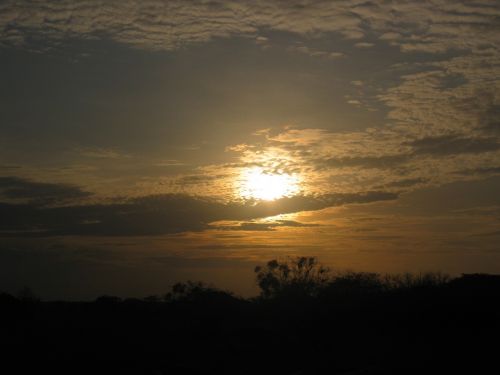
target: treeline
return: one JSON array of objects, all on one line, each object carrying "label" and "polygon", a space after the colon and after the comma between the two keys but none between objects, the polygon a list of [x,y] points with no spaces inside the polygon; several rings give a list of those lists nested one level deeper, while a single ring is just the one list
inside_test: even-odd
[{"label": "treeline", "polygon": [[51,373],[190,374],[422,374],[446,374],[467,370],[472,373],[494,372],[500,368],[496,359],[500,329],[500,275],[471,274],[453,278],[439,273],[389,275],[353,272],[331,272],[314,258],[298,257],[281,261],[273,260],[255,269],[256,280],[261,292],[258,297],[246,299],[201,282],[176,283],[166,295],[137,299],[102,296],[91,302],[43,302],[27,288],[17,296],[0,294],[0,307],[2,314],[0,349],[7,363],[16,364],[19,373],[50,369]]}]

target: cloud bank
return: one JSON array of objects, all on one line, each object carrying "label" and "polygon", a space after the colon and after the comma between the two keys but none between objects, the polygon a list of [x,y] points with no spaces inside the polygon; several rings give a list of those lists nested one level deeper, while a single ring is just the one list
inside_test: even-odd
[{"label": "cloud bank", "polygon": [[[297,196],[270,201],[231,203],[222,203],[211,199],[175,194],[156,195],[130,199],[119,203],[86,204],[57,206],[41,205],[39,200],[32,200],[26,203],[0,203],[0,211],[2,215],[0,222],[0,236],[22,236],[26,237],[75,235],[92,236],[134,236],[167,234],[208,229],[211,222],[225,220],[246,221],[281,214],[322,209],[328,207],[356,203],[365,203],[396,199],[397,195],[393,193],[372,191],[354,194],[329,194],[321,196]],[[81,197],[80,190],[76,188],[71,189],[64,185],[41,184],[29,181],[21,181],[15,177],[16,186],[25,186],[35,190],[41,186],[45,189],[42,197],[50,197],[45,203],[52,202],[55,195],[64,200],[70,195],[74,198]],[[246,223],[241,230],[264,230],[278,226],[297,226],[301,223],[281,221],[261,227]]]}]

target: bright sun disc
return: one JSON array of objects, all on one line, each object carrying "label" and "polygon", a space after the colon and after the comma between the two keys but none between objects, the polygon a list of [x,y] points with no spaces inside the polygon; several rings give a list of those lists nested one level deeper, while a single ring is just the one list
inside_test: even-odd
[{"label": "bright sun disc", "polygon": [[250,199],[268,200],[269,201],[293,195],[299,191],[298,178],[292,175],[285,173],[265,173],[262,168],[258,167],[245,169],[242,175],[242,183],[240,193],[243,198]]}]

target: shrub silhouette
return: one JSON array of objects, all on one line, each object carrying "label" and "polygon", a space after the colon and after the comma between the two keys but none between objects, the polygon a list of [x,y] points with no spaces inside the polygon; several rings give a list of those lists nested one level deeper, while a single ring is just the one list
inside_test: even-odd
[{"label": "shrub silhouette", "polygon": [[428,288],[441,286],[448,283],[451,279],[449,275],[438,272],[424,272],[426,273],[413,274],[409,273],[399,274],[391,274],[385,275],[381,281],[385,289],[390,290],[398,290],[418,288]]},{"label": "shrub silhouette", "polygon": [[232,300],[236,299],[231,292],[221,290],[212,286],[206,284],[200,281],[195,282],[193,281],[188,281],[185,283],[177,283],[173,285],[171,291],[164,296],[164,300],[167,302],[206,302],[211,301],[220,302]]},{"label": "shrub silhouette", "polygon": [[40,298],[34,293],[32,289],[27,286],[25,286],[20,290],[18,291],[17,296],[19,300],[26,302],[40,302]]},{"label": "shrub silhouette", "polygon": [[97,304],[104,305],[114,305],[119,304],[122,300],[120,297],[107,295],[104,295],[97,297],[95,301]]},{"label": "shrub silhouette", "polygon": [[320,265],[315,257],[297,257],[295,258],[288,258],[284,261],[280,261],[275,259],[268,262],[264,267],[258,266],[254,270],[256,274],[257,282],[261,290],[261,297],[268,298],[292,294],[294,295],[311,296],[317,294],[318,291],[328,280],[329,269]]},{"label": "shrub silhouette", "polygon": [[339,294],[371,294],[380,292],[384,290],[385,286],[379,274],[375,273],[361,272],[346,272],[337,275],[331,278],[324,288],[324,292]]}]

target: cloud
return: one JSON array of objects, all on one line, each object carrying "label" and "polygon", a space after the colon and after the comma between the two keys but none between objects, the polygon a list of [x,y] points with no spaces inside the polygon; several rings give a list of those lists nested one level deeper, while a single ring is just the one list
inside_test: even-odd
[{"label": "cloud", "polygon": [[473,236],[480,237],[490,237],[495,236],[493,237],[499,236],[500,238],[500,230],[496,231],[481,233],[473,235]]},{"label": "cloud", "polygon": [[[272,45],[273,33],[278,32],[294,52],[328,58],[346,57],[338,62],[347,63],[350,55],[369,52],[354,48],[374,44],[372,51],[384,50],[384,58],[394,61],[392,53],[399,49],[397,60],[408,58],[407,62],[385,72],[378,59],[374,65],[379,72],[391,78],[379,83],[375,78],[349,77],[350,88],[364,94],[348,97],[356,107],[376,103],[387,108],[386,124],[357,131],[331,132],[324,129],[286,128],[277,134],[270,130],[261,133],[264,142],[234,146],[229,150],[242,154],[238,162],[195,169],[191,173],[177,176],[156,191],[168,194],[149,198],[158,206],[158,211],[145,207],[145,201],[131,200],[127,203],[67,207],[67,215],[76,221],[45,228],[51,233],[124,233],[126,227],[132,233],[154,233],[199,230],[212,221],[221,219],[248,220],[274,213],[292,212],[345,203],[347,196],[338,194],[354,194],[357,199],[380,186],[395,189],[428,183],[439,184],[467,178],[461,171],[476,171],[476,175],[496,173],[500,148],[499,136],[500,81],[497,77],[500,60],[499,22],[500,6],[499,2],[458,2],[450,0],[381,2],[360,0],[345,0],[332,2],[272,1],[175,1],[131,0],[102,2],[95,0],[38,1],[8,0],[0,3],[0,44],[24,48],[47,47],[64,43],[65,39],[107,39],[140,49],[170,51],[219,38],[248,37],[250,41]],[[221,203],[211,200],[171,194],[179,191],[191,194],[205,194],[222,199],[234,193],[234,182],[242,168],[262,164],[270,171],[304,174],[305,195],[268,204]],[[16,181],[1,189],[2,197],[10,199],[8,210],[31,209],[36,217],[48,215],[50,223],[65,211],[40,206],[72,202],[90,194],[68,185]],[[125,156],[113,149],[85,149],[82,153],[91,158],[117,158]],[[332,40],[340,35],[347,39],[336,44],[344,52],[332,52]],[[28,230],[44,228],[41,221],[27,225]],[[163,224],[146,225],[156,214]],[[433,168],[428,168],[429,158],[433,159]],[[183,201],[183,209],[176,205]]]},{"label": "cloud", "polygon": [[330,158],[322,160],[318,160],[315,164],[320,168],[342,168],[349,167],[376,168],[381,169],[392,168],[405,162],[410,159],[410,155],[404,154],[397,154],[395,155],[367,156],[359,157],[354,156],[350,157]]},{"label": "cloud", "polygon": [[379,36],[379,39],[384,40],[397,40],[402,38],[402,35],[398,33],[390,31],[385,33]]},{"label": "cloud", "polygon": [[226,223],[220,225],[216,223],[214,226],[215,229],[221,230],[244,231],[273,231],[280,227],[316,227],[320,224],[304,223],[299,222],[292,220],[276,220],[271,222],[264,222],[252,221],[232,223],[229,225]]},{"label": "cloud", "polygon": [[374,43],[364,42],[360,42],[353,45],[357,48],[370,48],[375,46],[375,44]]},{"label": "cloud", "polygon": [[464,153],[480,153],[500,150],[500,144],[496,138],[470,138],[451,136],[440,136],[436,137],[427,137],[406,143],[413,148],[413,152],[418,155],[433,155],[440,156]]},{"label": "cloud", "polygon": [[43,38],[55,43],[65,38],[93,38],[104,37],[136,47],[157,50],[172,50],[186,44],[205,42],[215,38],[246,35],[262,41],[262,36],[257,32],[261,29],[267,29],[292,32],[298,34],[311,34],[325,32],[341,32],[349,37],[362,35],[359,17],[350,13],[351,4],[347,3],[334,6],[324,3],[311,3],[306,8],[292,2],[260,1],[251,4],[243,1],[171,1],[137,0],[109,1],[104,5],[98,0],[68,1],[61,2],[48,0],[37,2],[11,0],[3,2],[0,8],[0,26],[1,38],[5,44],[26,45],[32,37]]},{"label": "cloud", "polygon": [[7,170],[11,170],[20,169],[21,167],[22,166],[14,165],[0,165],[0,169]]},{"label": "cloud", "polygon": [[121,152],[114,149],[106,148],[79,148],[74,151],[85,157],[91,158],[108,159],[114,159],[131,158],[131,155],[125,154]]},{"label": "cloud", "polygon": [[33,205],[40,206],[54,204],[61,204],[90,197],[92,193],[84,191],[80,187],[68,184],[36,182],[16,177],[0,177],[0,199],[17,202],[27,202]]},{"label": "cloud", "polygon": [[225,175],[219,175],[197,174],[192,174],[190,175],[186,175],[179,178],[176,182],[176,184],[183,186],[190,185],[198,185],[207,183],[226,177]]},{"label": "cloud", "polygon": [[500,174],[500,167],[478,167],[480,168],[470,169],[465,169],[457,171],[457,174],[466,175],[491,175]]},{"label": "cloud", "polygon": [[175,159],[166,159],[168,160],[164,160],[154,163],[154,166],[161,167],[171,167],[184,166],[187,164]]},{"label": "cloud", "polygon": [[490,107],[484,112],[480,118],[479,122],[483,129],[488,133],[497,134],[495,135],[500,135],[500,105],[492,103]]},{"label": "cloud", "polygon": [[394,187],[398,188],[411,187],[415,185],[422,184],[423,184],[429,181],[428,179],[424,178],[413,178],[409,179],[404,179],[398,180],[388,183],[382,187],[387,188]]},{"label": "cloud", "polygon": [[435,137],[453,134],[459,137],[476,137],[482,133],[491,136],[491,132],[495,127],[496,119],[498,112],[497,108],[500,104],[500,80],[492,77],[498,77],[498,65],[500,61],[500,56],[497,52],[485,56],[481,54],[470,54],[454,57],[437,62],[433,61],[413,65],[409,67],[413,72],[402,76],[399,84],[391,87],[377,97],[389,108],[388,119],[401,132],[414,138]]},{"label": "cloud", "polygon": [[300,53],[308,55],[312,57],[316,57],[330,59],[337,59],[347,57],[344,53],[336,51],[327,51],[314,48],[303,45],[296,45],[289,47],[289,51]]},{"label": "cloud", "polygon": [[500,5],[495,2],[482,2],[463,4],[450,0],[422,1],[417,4],[413,1],[385,2],[350,0],[330,2],[274,1],[201,1],[111,0],[104,5],[98,0],[73,0],[61,1],[49,0],[33,2],[26,0],[5,0],[0,6],[0,36],[3,43],[10,45],[26,45],[35,39],[44,39],[55,44],[66,38],[97,38],[104,37],[136,47],[157,50],[171,50],[187,44],[205,42],[215,38],[235,36],[248,36],[258,40],[264,40],[259,30],[272,30],[317,37],[333,32],[338,33],[348,39],[359,40],[369,33],[377,35],[406,51],[443,52],[452,49],[467,49],[478,45],[477,37],[480,33],[482,45],[494,43],[499,28],[497,18],[500,14]]},{"label": "cloud", "polygon": [[[109,39],[137,48],[152,50],[174,50],[190,44],[206,42],[217,38],[246,37],[266,43],[270,40],[267,34],[276,31],[288,33],[291,51],[332,59],[349,56],[348,47],[343,47],[342,52],[329,50],[324,41],[331,42],[333,32],[342,36],[354,47],[368,47],[373,45],[373,37],[381,41],[373,49],[380,48],[382,43],[388,43],[404,53],[425,54],[424,58],[413,56],[406,66],[406,71],[392,87],[378,87],[377,96],[372,98],[352,98],[350,103],[360,107],[376,100],[388,108],[388,123],[403,138],[418,139],[455,134],[461,138],[479,137],[473,131],[498,135],[498,109],[500,105],[500,80],[496,79],[500,62],[500,46],[499,33],[500,2],[468,2],[464,4],[452,0],[383,2],[352,0],[330,2],[272,1],[258,1],[250,3],[243,1],[175,1],[138,0],[108,1],[104,7],[98,0],[41,1],[37,2],[8,0],[0,3],[0,39],[3,44],[34,48],[33,44],[44,45],[63,43],[65,39]],[[117,156],[108,150],[90,151],[91,156]],[[360,40],[369,34],[371,40]],[[354,80],[353,84],[360,84],[362,80]],[[465,148],[474,148],[470,143]]]},{"label": "cloud", "polygon": [[[200,231],[208,228],[211,222],[224,220],[247,221],[280,214],[322,209],[328,207],[356,203],[367,203],[377,201],[397,199],[397,195],[393,193],[370,191],[357,194],[329,194],[321,196],[297,196],[271,201],[221,203],[212,199],[178,194],[155,195],[131,199],[121,203],[97,204],[85,204],[55,207],[49,206],[43,207],[33,203],[16,204],[10,203],[0,203],[0,210],[2,214],[0,221],[0,235],[9,237],[14,236],[63,236],[67,235],[96,236],[132,236],[155,235],[193,231]],[[290,221],[280,221],[279,226],[294,226],[299,225]],[[62,190],[63,197],[68,193]]]},{"label": "cloud", "polygon": [[[459,133],[416,137],[397,127],[368,128],[363,131],[348,132],[337,132],[320,129],[296,128],[288,126],[280,132],[270,131],[262,135],[266,140],[257,140],[254,147],[249,147],[240,152],[240,162],[227,165],[225,171],[231,180],[236,182],[242,169],[257,166],[270,173],[289,173],[297,177],[302,192],[319,196],[327,195],[333,192],[358,193],[382,189],[400,193],[433,185],[442,185],[452,182],[486,177],[499,169],[500,142],[498,138],[478,132]],[[213,166],[211,174],[216,176],[217,166]],[[467,174],[463,171],[478,171]],[[229,186],[232,182],[228,180],[225,184]],[[213,182],[223,184],[222,180]],[[432,168],[428,168],[431,159]]]}]

